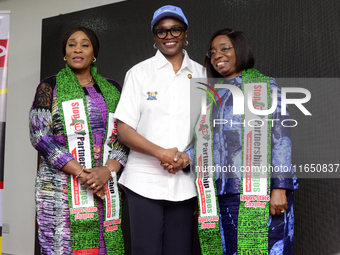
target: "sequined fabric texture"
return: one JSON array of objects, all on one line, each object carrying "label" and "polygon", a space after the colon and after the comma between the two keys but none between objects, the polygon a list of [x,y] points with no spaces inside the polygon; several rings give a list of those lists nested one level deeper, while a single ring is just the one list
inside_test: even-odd
[{"label": "sequined fabric texture", "polygon": [[[36,181],[36,205],[39,239],[40,244],[42,248],[42,254],[72,254],[70,236],[70,225],[67,186],[67,174],[60,170],[67,162],[73,159],[72,155],[68,151],[65,147],[65,141],[63,127],[60,118],[55,89],[56,78],[53,76],[44,80],[38,87],[35,99],[30,112],[30,137],[32,145],[37,149],[41,156],[41,164],[38,171]],[[97,106],[85,90],[85,96],[89,113],[90,122],[92,130],[96,137],[100,137],[104,138],[105,134],[106,123],[102,119]],[[118,143],[114,145],[118,150],[109,156],[125,165],[129,149]],[[102,227],[104,218],[102,201],[98,199],[100,227],[100,247],[99,254],[106,254],[105,244],[102,232]],[[102,97],[99,90],[95,85],[98,95]],[[100,139],[96,139],[96,143],[101,144]],[[95,165],[100,166],[99,159]]]},{"label": "sequined fabric texture", "polygon": [[[234,125],[226,124],[214,126],[214,165],[235,167],[233,168],[237,170],[233,173],[216,172],[215,179],[220,209],[220,228],[224,252],[224,254],[233,255],[237,254],[237,229],[240,198],[240,188],[241,172],[239,171],[242,164],[242,135],[243,129],[242,125]],[[271,189],[282,188],[287,189],[288,210],[283,214],[278,216],[269,216],[269,241],[268,239],[269,254],[292,254],[294,229],[293,196],[293,191],[297,186],[297,182],[292,173],[284,174],[279,172],[272,175],[271,182]],[[289,119],[289,116],[281,116],[281,92],[278,88],[278,106],[272,115],[272,119],[278,119],[272,128],[272,166],[290,166],[291,162],[291,142],[289,129],[282,126],[281,121],[285,119]],[[231,120],[235,123],[242,123],[242,115],[233,115],[233,98],[229,90],[225,89],[219,89],[218,93],[222,101],[222,107],[218,104],[213,110],[212,119],[222,119]],[[231,84],[241,89],[242,75],[229,79],[225,79],[223,84]],[[274,79],[270,77],[270,85],[272,91],[277,85]]]}]

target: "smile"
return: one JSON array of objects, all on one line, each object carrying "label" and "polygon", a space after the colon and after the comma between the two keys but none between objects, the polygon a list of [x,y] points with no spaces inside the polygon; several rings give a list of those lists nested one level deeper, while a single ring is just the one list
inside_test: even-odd
[{"label": "smile", "polygon": [[164,44],[167,46],[173,46],[177,43],[175,42],[168,42]]},{"label": "smile", "polygon": [[218,68],[222,68],[229,62],[225,61],[223,62],[216,63],[218,64],[216,65]]}]

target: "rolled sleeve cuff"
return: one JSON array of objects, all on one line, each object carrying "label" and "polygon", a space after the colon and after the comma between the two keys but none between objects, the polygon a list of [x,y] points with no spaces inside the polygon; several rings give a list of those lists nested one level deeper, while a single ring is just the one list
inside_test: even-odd
[{"label": "rolled sleeve cuff", "polygon": [[293,178],[272,178],[271,181],[271,189],[285,189],[294,190],[294,183]]}]

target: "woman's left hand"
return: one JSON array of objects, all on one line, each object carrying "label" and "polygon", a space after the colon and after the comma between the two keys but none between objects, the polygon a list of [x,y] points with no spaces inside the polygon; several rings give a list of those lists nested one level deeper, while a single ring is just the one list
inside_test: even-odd
[{"label": "woman's left hand", "polygon": [[104,187],[102,188],[97,192],[96,191],[96,195],[102,199],[104,199],[106,194],[105,188]]},{"label": "woman's left hand", "polygon": [[179,163],[179,167],[175,167],[169,163],[164,163],[160,161],[161,166],[167,171],[170,173],[175,174],[180,170],[181,170],[187,167],[190,163],[190,158],[188,154],[184,152],[177,151],[175,155],[174,160],[175,162]]},{"label": "woman's left hand", "polygon": [[89,189],[93,190],[92,194],[96,194],[102,198],[105,193],[104,186],[107,182],[111,176],[110,170],[105,166],[100,166],[102,167],[96,167],[92,169],[84,169],[84,173],[85,172],[89,173],[84,184],[84,186],[88,188]]},{"label": "woman's left hand", "polygon": [[271,191],[270,206],[270,211],[271,215],[279,215],[283,213],[284,213],[287,208],[287,204],[286,189],[274,189]]}]

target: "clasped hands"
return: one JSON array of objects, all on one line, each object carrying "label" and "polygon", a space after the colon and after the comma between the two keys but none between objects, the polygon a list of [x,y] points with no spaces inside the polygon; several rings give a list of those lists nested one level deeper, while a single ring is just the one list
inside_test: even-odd
[{"label": "clasped hands", "polygon": [[110,172],[106,166],[102,166],[100,167],[96,167],[89,169],[84,169],[79,178],[82,184],[90,190],[92,190],[92,194],[95,194],[102,199],[104,199],[106,193],[105,188],[104,186],[109,179],[110,177]]},{"label": "clasped hands", "polygon": [[180,152],[175,146],[174,148],[168,149],[164,149],[161,154],[159,158],[159,162],[164,169],[165,170],[172,174],[176,174],[176,173],[184,168],[186,168],[190,163],[190,158],[188,154],[184,152]]}]

